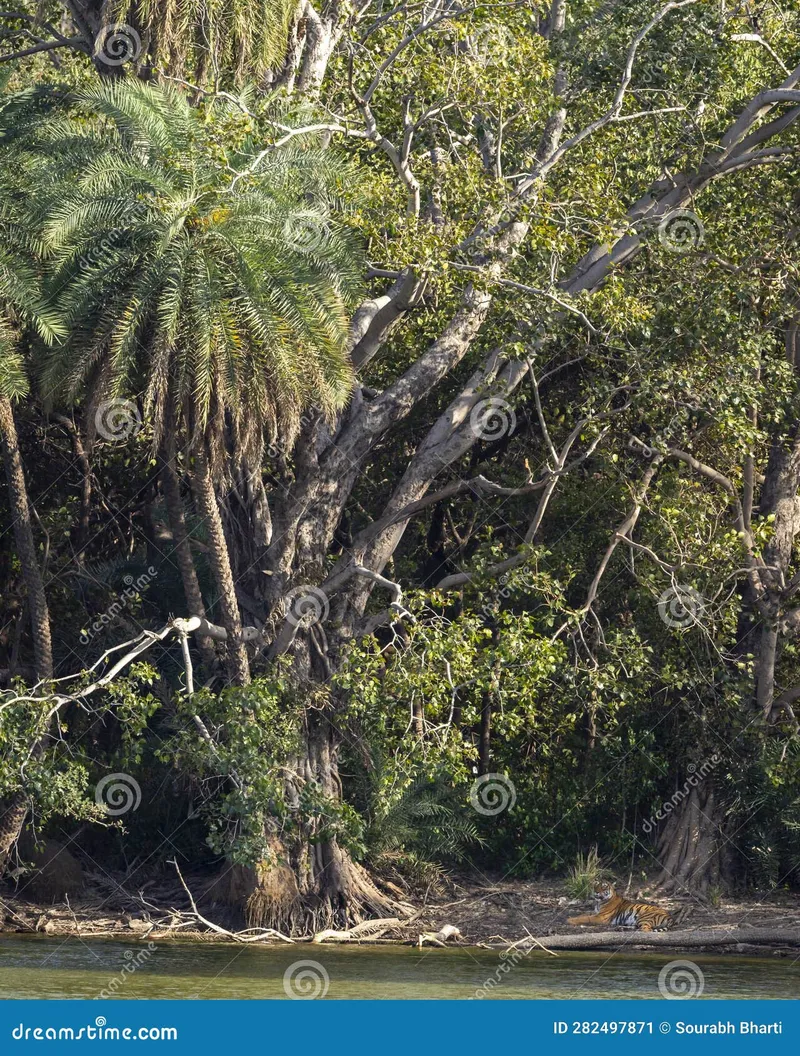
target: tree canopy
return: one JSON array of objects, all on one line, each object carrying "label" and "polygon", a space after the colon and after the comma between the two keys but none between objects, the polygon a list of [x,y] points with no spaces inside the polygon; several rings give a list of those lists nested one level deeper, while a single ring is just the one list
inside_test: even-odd
[{"label": "tree canopy", "polygon": [[[114,11],[52,1],[3,14],[0,69],[6,73],[0,115],[0,300],[4,313],[0,388],[15,404],[5,419],[9,497],[3,502],[1,793],[35,828],[106,820],[99,782],[106,772],[131,777],[142,796],[123,821],[126,844],[158,863],[174,852],[151,834],[178,826],[182,849],[199,868],[247,881],[246,917],[284,929],[349,922],[392,906],[392,892],[469,860],[517,875],[565,870],[590,847],[677,892],[798,883],[798,772],[800,472],[797,231],[800,14],[780,0],[752,9],[718,0],[522,0],[499,6],[466,4],[308,3],[121,4]],[[37,574],[49,608],[55,669],[45,679],[37,665]],[[28,557],[15,558],[10,528],[27,520]],[[12,426],[33,514],[22,505]],[[129,43],[99,55],[112,30]],[[114,859],[102,834],[91,847]]]}]

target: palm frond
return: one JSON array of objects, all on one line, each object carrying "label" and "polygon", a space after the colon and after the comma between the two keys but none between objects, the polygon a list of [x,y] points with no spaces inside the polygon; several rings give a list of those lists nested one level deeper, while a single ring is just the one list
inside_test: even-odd
[{"label": "palm frond", "polygon": [[[294,436],[304,408],[314,404],[330,417],[346,403],[354,381],[345,343],[349,306],[358,293],[363,264],[360,247],[341,217],[341,186],[352,170],[335,152],[290,144],[254,165],[256,146],[236,160],[250,175],[234,182],[229,166],[217,160],[207,122],[179,92],[132,79],[107,79],[81,91],[49,99],[38,110],[31,137],[18,136],[11,109],[5,120],[22,166],[36,160],[36,194],[28,196],[26,222],[47,265],[46,306],[53,319],[66,319],[71,333],[42,356],[41,382],[47,394],[72,399],[88,384],[144,395],[155,420],[154,443],[159,443],[166,401],[172,401],[177,421],[208,436],[228,417],[236,434],[256,457],[266,432]],[[319,229],[312,245],[290,236],[301,222],[316,218]],[[32,100],[18,110],[29,117]]]}]

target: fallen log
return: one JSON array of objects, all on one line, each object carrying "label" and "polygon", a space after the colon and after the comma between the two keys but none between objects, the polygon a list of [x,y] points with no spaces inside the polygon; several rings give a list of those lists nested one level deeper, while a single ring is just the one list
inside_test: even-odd
[{"label": "fallen log", "polygon": [[800,928],[760,928],[755,925],[660,932],[607,932],[555,935],[525,938],[514,944],[518,948],[535,947],[543,944],[549,949],[570,949],[581,950],[614,947],[646,946],[655,947],[692,947],[749,944],[763,944],[800,945]]}]

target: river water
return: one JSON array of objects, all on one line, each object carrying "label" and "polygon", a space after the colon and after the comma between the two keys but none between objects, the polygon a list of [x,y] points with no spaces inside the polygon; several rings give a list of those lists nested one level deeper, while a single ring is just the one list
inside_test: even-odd
[{"label": "river water", "polygon": [[[474,949],[417,949],[409,947],[370,947],[303,945],[259,947],[182,942],[163,943],[8,935],[0,936],[0,998],[46,998],[285,999],[288,991],[309,994],[325,991],[328,998],[401,999],[485,999],[660,998],[659,977],[675,960],[689,960],[688,954],[559,953],[557,958],[537,950],[512,964],[493,951]],[[797,999],[800,995],[800,958],[771,956],[760,958],[691,955],[693,967],[668,969],[676,985],[702,986],[701,998]]]}]

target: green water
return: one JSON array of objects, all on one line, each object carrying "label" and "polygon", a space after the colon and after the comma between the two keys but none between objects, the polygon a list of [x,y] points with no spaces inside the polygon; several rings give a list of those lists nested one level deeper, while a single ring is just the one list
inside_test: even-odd
[{"label": "green water", "polygon": [[[292,968],[299,961],[314,961],[315,965],[293,968],[298,987],[322,987],[327,973],[327,998],[467,999],[480,993],[488,999],[659,998],[658,975],[667,963],[688,955],[563,953],[554,958],[537,950],[502,972],[503,958],[491,951],[472,949],[417,949],[409,947],[343,947],[300,945],[259,948],[199,943],[148,943],[6,935],[0,937],[0,998],[155,998],[192,999],[225,998],[272,999],[285,997],[284,979],[291,988]],[[777,957],[753,958],[696,956],[691,958],[703,978],[703,998],[795,999],[800,997],[800,959]]]}]

